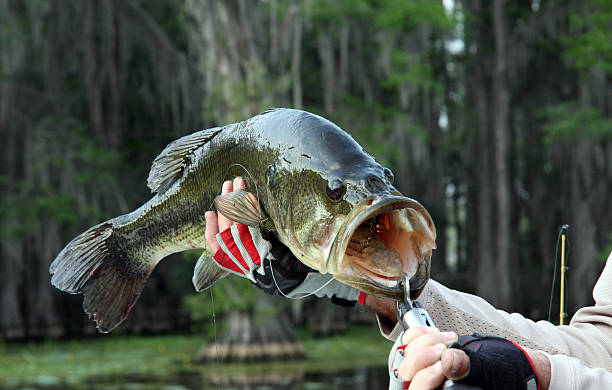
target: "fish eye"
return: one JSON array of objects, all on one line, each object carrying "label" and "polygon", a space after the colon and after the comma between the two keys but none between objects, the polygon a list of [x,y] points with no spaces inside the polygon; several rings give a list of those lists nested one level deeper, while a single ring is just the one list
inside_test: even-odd
[{"label": "fish eye", "polygon": [[391,170],[390,169],[385,167],[384,170],[384,172],[385,176],[390,183],[393,184],[394,180],[394,176]]},{"label": "fish eye", "polygon": [[333,201],[339,201],[342,197],[344,194],[345,190],[345,186],[342,181],[338,180],[339,179],[334,179],[328,183],[327,189],[326,189],[328,197]]}]

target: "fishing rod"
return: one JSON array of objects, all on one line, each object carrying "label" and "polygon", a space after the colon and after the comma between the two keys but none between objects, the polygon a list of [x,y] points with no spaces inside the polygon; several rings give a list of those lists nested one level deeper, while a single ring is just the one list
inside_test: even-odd
[{"label": "fishing rod", "polygon": [[553,277],[550,296],[548,317],[548,321],[551,322],[552,305],[553,301],[557,267],[559,256],[559,249],[561,250],[560,263],[560,298],[559,321],[559,325],[564,325],[564,322],[567,317],[567,313],[565,311],[565,296],[566,272],[568,268],[566,265],[566,256],[567,236],[568,224],[565,224],[560,227],[555,252],[555,258],[553,270]]}]

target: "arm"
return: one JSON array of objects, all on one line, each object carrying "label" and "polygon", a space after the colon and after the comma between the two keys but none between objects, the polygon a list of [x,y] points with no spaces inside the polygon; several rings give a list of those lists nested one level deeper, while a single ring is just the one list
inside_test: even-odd
[{"label": "arm", "polygon": [[452,330],[459,334],[466,334],[476,332],[492,334],[510,339],[529,348],[546,352],[550,354],[563,354],[577,358],[592,366],[612,369],[612,296],[612,254],[594,290],[595,306],[586,307],[579,310],[573,318],[569,326],[556,326],[546,321],[535,322],[516,313],[510,314],[496,309],[481,298],[449,289],[434,281],[429,282],[420,299],[424,307],[428,310],[434,321],[441,330]]},{"label": "arm", "polygon": [[587,366],[584,362],[574,358],[562,355],[553,355],[543,354],[550,362],[550,384],[547,390],[567,390],[598,389],[605,389],[612,388],[612,372],[602,368],[595,368]]},{"label": "arm", "polygon": [[[509,314],[496,309],[480,298],[448,289],[436,282],[431,282],[421,296],[421,301],[434,319],[443,330],[450,330],[462,333],[481,332],[494,334],[514,340],[520,344],[547,351],[548,353],[528,348],[524,348],[532,363],[540,385],[540,389],[589,389],[610,388],[612,384],[612,342],[612,253],[604,270],[594,289],[593,296],[596,302],[595,306],[586,307],[578,311],[568,326],[557,327],[545,321],[534,322],[517,314]],[[456,351],[447,350],[441,357],[442,367],[446,376],[450,378],[459,378],[466,373],[451,372],[448,360],[458,356]],[[469,359],[464,355],[458,355],[464,360],[463,367],[469,366]],[[595,366],[600,368],[589,367],[587,364]]]}]

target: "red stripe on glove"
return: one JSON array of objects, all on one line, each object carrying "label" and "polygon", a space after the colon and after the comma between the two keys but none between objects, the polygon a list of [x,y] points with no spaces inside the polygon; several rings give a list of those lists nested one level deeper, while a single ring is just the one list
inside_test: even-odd
[{"label": "red stripe on glove", "polygon": [[244,273],[234,262],[223,250],[224,249],[219,248],[213,257],[216,262],[222,266],[228,269],[230,269],[244,275]]},{"label": "red stripe on glove", "polygon": [[252,236],[247,225],[241,224],[237,224],[237,230],[239,234],[241,242],[242,242],[250,256],[253,262],[257,265],[261,265],[261,259],[258,251],[254,244]]},{"label": "red stripe on glove", "polygon": [[[528,361],[533,371],[536,376],[537,379],[539,377],[538,376],[536,368],[530,356],[525,350],[524,348],[513,341],[514,340],[507,339],[507,340],[520,350],[524,354]],[[537,390],[540,390],[540,384],[538,379]]]},{"label": "red stripe on glove", "polygon": [[[245,270],[250,270],[250,267],[246,263],[242,255],[235,242],[230,228],[229,228],[220,233],[221,238],[225,244],[228,249],[237,260],[238,260]],[[240,273],[244,274],[241,270]],[[226,267],[232,269],[234,268],[228,267]],[[231,257],[230,260],[231,262]]]},{"label": "red stripe on glove", "polygon": [[366,296],[367,296],[364,292],[360,292],[359,295],[358,299],[358,303],[362,305],[365,304]]}]

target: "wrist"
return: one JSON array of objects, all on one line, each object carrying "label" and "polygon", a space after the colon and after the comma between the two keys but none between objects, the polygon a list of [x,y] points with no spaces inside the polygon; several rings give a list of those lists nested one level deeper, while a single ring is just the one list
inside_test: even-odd
[{"label": "wrist", "polygon": [[540,390],[549,390],[551,371],[551,364],[547,356],[541,352],[527,348],[524,348],[527,353],[532,361],[535,368]]}]

